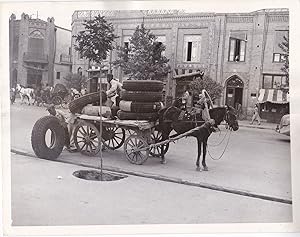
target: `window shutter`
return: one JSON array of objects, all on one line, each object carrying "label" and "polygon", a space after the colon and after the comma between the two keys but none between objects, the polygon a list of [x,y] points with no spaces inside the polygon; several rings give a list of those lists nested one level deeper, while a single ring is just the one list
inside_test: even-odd
[{"label": "window shutter", "polygon": [[188,42],[188,40],[185,36],[184,40],[183,55],[183,60],[184,62],[187,61],[187,52],[188,46],[187,48]]},{"label": "window shutter", "polygon": [[245,43],[246,45],[245,41],[241,41],[240,44],[240,61],[245,61]]},{"label": "window shutter", "polygon": [[234,61],[234,56],[235,44],[235,40],[231,40],[230,38],[230,48],[229,57],[229,61]]}]

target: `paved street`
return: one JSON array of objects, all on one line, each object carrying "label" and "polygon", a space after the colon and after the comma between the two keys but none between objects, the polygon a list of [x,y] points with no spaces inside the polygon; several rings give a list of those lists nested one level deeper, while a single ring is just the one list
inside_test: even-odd
[{"label": "paved street", "polygon": [[[156,158],[150,158],[141,166],[130,164],[124,156],[122,147],[116,151],[107,151],[103,152],[104,167],[113,170],[119,169],[123,172],[134,173],[146,177],[163,177],[185,181],[195,184],[203,184],[266,196],[291,200],[291,174],[290,145],[289,138],[279,134],[270,129],[259,129],[241,126],[238,131],[232,133],[227,150],[221,160],[212,160],[208,154],[207,161],[209,172],[199,172],[195,171],[196,151],[196,140],[192,138],[183,138],[174,144],[172,143],[166,156],[168,164],[162,165]],[[139,218],[120,216],[109,224],[140,223],[203,223],[238,222],[288,222],[292,220],[292,205],[275,202],[233,194],[168,182],[164,182],[150,178],[143,178],[132,176],[126,179],[112,183],[100,184],[110,189],[114,184],[115,192],[124,192],[123,187],[132,199],[128,198],[129,204],[122,208],[114,204],[115,198],[108,198],[109,202],[105,205],[112,204],[118,213],[125,213],[125,209],[135,208],[131,205],[137,197],[139,199],[136,209],[131,211],[140,213],[136,214]],[[73,204],[66,208],[70,213],[74,213],[72,205],[79,205],[78,201],[81,195],[86,197],[86,202],[95,200],[90,190],[94,190],[93,185],[99,186],[98,182],[79,181],[71,175],[71,170],[82,169],[77,164],[93,167],[99,167],[99,159],[95,157],[85,157],[78,153],[63,152],[57,161],[72,163],[76,166],[14,155],[12,159],[13,211],[16,225],[29,225],[30,220],[22,217],[26,210],[18,208],[22,205],[34,210],[39,210],[43,207],[32,201],[32,197],[25,199],[18,198],[26,193],[27,195],[41,188],[42,199],[48,202],[59,202],[63,206],[64,200],[70,200],[70,196],[76,196]],[[16,105],[11,106],[11,134],[12,148],[33,155],[30,140],[31,130],[36,120],[47,113],[44,108]],[[111,215],[104,220],[97,216],[96,221],[92,218],[85,220],[79,216],[67,218],[63,214],[60,218],[39,219],[37,213],[32,213],[32,223],[47,224],[70,224],[69,221],[84,224],[108,224],[115,215]],[[68,186],[65,195],[60,195],[61,189],[57,186],[57,182],[66,182],[66,180],[56,180],[57,175],[68,176]],[[219,147],[209,146],[210,154],[215,158],[220,156],[226,144],[222,143]],[[184,215],[175,215],[173,208],[189,199],[188,209],[183,209]],[[214,134],[210,137],[209,144],[217,144],[226,133],[223,127],[223,132]],[[25,179],[17,175],[24,164],[29,176]],[[145,203],[151,206],[146,210],[153,210],[146,219],[141,218],[142,213],[146,207]],[[49,187],[47,182],[52,182],[52,184],[59,193],[45,191],[43,187]],[[160,221],[156,216],[160,206],[167,209],[159,214],[166,213]],[[25,188],[27,182],[32,184],[30,191]],[[144,195],[152,200],[145,201],[139,195]],[[48,213],[54,204],[43,210]],[[95,202],[87,209],[92,212]],[[112,193],[108,192],[106,197],[113,196],[113,190]],[[199,213],[205,213],[205,217],[199,217]],[[90,193],[85,196],[86,188]],[[74,190],[81,190],[74,195]],[[35,182],[37,174],[40,178]],[[37,169],[29,172],[30,168]],[[230,208],[231,214],[226,213]],[[17,189],[20,185],[23,189]],[[103,193],[98,194],[103,197]]]},{"label": "paved street", "polygon": [[[76,178],[71,173],[83,168],[78,166],[54,162],[17,155],[12,155],[12,213],[13,225],[48,225],[52,226],[56,225],[131,224],[189,224],[212,223],[242,223],[251,222],[255,223],[278,222],[287,222],[292,220],[292,205],[257,199],[183,185],[130,176],[122,180],[107,182],[88,181]],[[61,179],[56,178],[61,175]]]}]

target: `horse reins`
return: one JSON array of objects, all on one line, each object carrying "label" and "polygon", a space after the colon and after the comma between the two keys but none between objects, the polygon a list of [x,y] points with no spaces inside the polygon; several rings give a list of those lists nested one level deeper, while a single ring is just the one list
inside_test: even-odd
[{"label": "horse reins", "polygon": [[[223,139],[222,139],[220,143],[213,145],[209,145],[209,144],[207,145],[215,147],[220,145],[221,144],[222,144],[226,137],[228,133],[228,131],[229,129],[229,136],[225,147],[221,155],[217,158],[215,158],[210,154],[209,149],[207,149],[208,153],[211,158],[211,159],[216,160],[220,160],[224,154],[228,146],[232,130],[232,129],[233,128],[229,127]],[[224,117],[225,122],[227,117],[228,119],[228,113],[227,111]],[[228,126],[228,123],[227,124]]]}]

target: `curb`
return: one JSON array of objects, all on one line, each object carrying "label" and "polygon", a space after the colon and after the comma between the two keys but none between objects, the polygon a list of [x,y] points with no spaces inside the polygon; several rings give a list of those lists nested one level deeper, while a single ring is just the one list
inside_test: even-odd
[{"label": "curb", "polygon": [[[283,198],[268,196],[270,195],[254,193],[249,191],[230,188],[207,183],[203,183],[201,182],[197,183],[185,180],[179,178],[175,178],[166,176],[147,173],[140,172],[136,172],[108,166],[106,168],[104,165],[103,170],[107,171],[112,172],[130,175],[140,177],[146,178],[150,178],[156,180],[174,183],[203,188],[233,194],[260,199],[264,200],[277,202],[287,204],[292,204],[292,200]],[[84,167],[89,168],[98,169],[100,168],[93,165],[90,165],[72,162],[71,161],[51,160],[55,162],[70,164]],[[11,147],[11,152],[20,155],[37,158],[36,156],[27,152],[18,150]]]}]

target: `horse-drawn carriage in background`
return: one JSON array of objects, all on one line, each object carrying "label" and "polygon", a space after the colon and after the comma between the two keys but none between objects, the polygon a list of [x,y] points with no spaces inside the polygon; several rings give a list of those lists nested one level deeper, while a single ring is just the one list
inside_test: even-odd
[{"label": "horse-drawn carriage in background", "polygon": [[50,89],[50,88],[45,90],[35,91],[35,102],[38,106],[41,105],[49,104],[60,105],[64,108],[67,108],[68,103],[71,101],[69,97],[69,93],[66,87],[62,84],[57,84],[53,87],[55,88]]},{"label": "horse-drawn carriage in background", "polygon": [[[210,109],[212,121],[206,123],[195,116],[186,116],[184,111],[173,106],[165,108],[162,108],[159,104],[162,98],[162,93],[163,83],[159,81],[149,81],[147,85],[142,85],[143,81],[132,81],[123,84],[124,91],[121,95],[120,109],[118,113],[118,118],[105,117],[101,111],[101,106],[94,106],[91,104],[98,102],[106,96],[105,92],[97,92],[91,93],[74,100],[69,103],[69,108],[76,118],[76,122],[73,136],[75,145],[78,151],[85,155],[94,156],[104,148],[114,150],[123,146],[126,158],[133,164],[142,164],[148,159],[149,155],[156,157],[161,157],[161,162],[164,163],[164,156],[168,149],[169,143],[182,137],[191,135],[197,138],[198,143],[206,142],[211,132],[211,127],[220,125],[224,120],[234,131],[238,129],[234,108],[224,107],[214,108]],[[65,144],[65,140],[66,133],[62,131],[60,121],[54,117],[47,116],[38,120],[32,131],[32,145],[35,153],[39,158],[56,159],[60,154]],[[51,141],[49,146],[45,143],[45,138],[47,130],[52,131]],[[169,136],[174,128],[178,136]],[[201,148],[198,144],[198,160],[200,156]],[[82,113],[87,106],[90,107],[85,111],[90,111],[90,113]],[[206,166],[204,161],[203,165]]]}]

